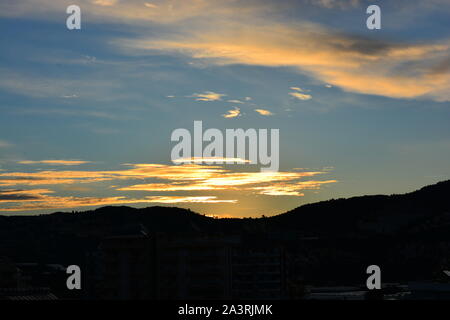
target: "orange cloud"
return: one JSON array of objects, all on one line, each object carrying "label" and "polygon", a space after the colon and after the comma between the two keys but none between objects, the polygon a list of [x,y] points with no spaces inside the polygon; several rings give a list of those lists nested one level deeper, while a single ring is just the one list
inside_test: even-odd
[{"label": "orange cloud", "polygon": [[308,94],[304,94],[299,92],[291,92],[288,94],[299,100],[309,100],[313,97],[312,96]]},{"label": "orange cloud", "polygon": [[220,163],[236,163],[241,164],[250,163],[250,160],[248,160],[240,158],[234,158],[214,157],[192,157],[190,158],[183,158],[172,160],[175,163],[184,163],[188,162],[197,163],[213,162]]},{"label": "orange cloud", "polygon": [[104,6],[113,6],[113,5],[117,4],[118,0],[94,0],[93,3],[97,5]]},{"label": "orange cloud", "polygon": [[56,209],[62,209],[82,207],[91,206],[99,206],[121,204],[129,204],[144,203],[151,202],[144,199],[128,199],[124,197],[107,197],[103,198],[97,197],[53,197],[47,196],[37,201],[32,201],[24,203],[20,203],[16,205],[2,208],[0,208],[0,211],[10,212],[13,211],[28,211],[33,210]]},{"label": "orange cloud", "polygon": [[152,3],[147,2],[143,4],[146,6],[144,7],[151,8],[157,8],[158,6]]},{"label": "orange cloud", "polygon": [[241,115],[240,108],[236,107],[234,109],[230,110],[229,109],[227,113],[222,115],[225,118],[232,118],[239,117]]},{"label": "orange cloud", "polygon": [[110,180],[114,177],[106,173],[89,171],[39,171],[30,173],[20,172],[8,172],[0,174],[0,186],[8,186],[23,185],[27,186],[44,185],[73,184],[74,183],[89,183]]},{"label": "orange cloud", "polygon": [[222,94],[209,91],[207,91],[203,93],[195,93],[191,96],[193,97],[198,101],[220,101],[224,95],[225,96],[227,95],[223,94]]},{"label": "orange cloud", "polygon": [[[179,53],[214,64],[238,64],[292,67],[331,85],[353,92],[378,95],[396,98],[411,98],[426,97],[441,101],[450,101],[450,74],[444,73],[438,77],[434,74],[430,74],[434,67],[446,60],[450,46],[449,39],[427,43],[412,44],[384,41],[334,32],[321,25],[306,22],[296,23],[281,23],[268,20],[261,21],[256,18],[251,23],[232,21],[222,21],[213,29],[192,29],[181,37],[166,37],[162,39],[123,39],[117,43],[126,48],[155,50]],[[292,91],[291,95],[302,100],[311,99],[310,95]]]},{"label": "orange cloud", "polygon": [[304,196],[304,194],[300,192],[301,190],[314,189],[319,189],[321,185],[325,184],[336,183],[338,180],[327,180],[323,181],[307,181],[299,182],[292,184],[286,184],[286,183],[260,187],[255,187],[254,189],[259,191],[260,194],[275,196]]},{"label": "orange cloud", "polygon": [[262,109],[255,109],[255,111],[261,115],[266,116],[270,116],[274,114],[268,110]]},{"label": "orange cloud", "polygon": [[[422,42],[412,43],[379,40],[379,38],[349,34],[306,20],[294,22],[290,19],[279,19],[285,14],[309,4],[315,4],[326,8],[355,5],[362,2],[357,0],[340,1],[333,0],[284,1],[186,0],[172,0],[152,2],[137,0],[118,1],[114,0],[79,0],[77,4],[92,15],[92,19],[102,22],[124,23],[141,27],[143,37],[135,39],[117,39],[115,43],[132,54],[139,50],[171,52],[199,59],[212,64],[238,64],[291,67],[322,81],[352,92],[378,95],[396,98],[414,98],[423,97],[441,101],[450,101],[450,75],[447,71],[438,75],[432,71],[447,61],[450,44],[449,39],[435,40],[426,39]],[[31,16],[35,19],[57,19],[61,9],[59,4],[52,0],[25,0],[0,4],[0,16]],[[439,6],[443,10],[449,10],[446,0],[434,0],[434,5],[419,4],[415,8],[418,12]],[[160,29],[161,38],[147,37],[146,27],[154,28],[156,24]],[[210,94],[197,97],[210,102]]]},{"label": "orange cloud", "polygon": [[[0,209],[0,211],[10,212],[17,211],[24,211],[50,209],[56,209],[73,208],[91,206],[97,206],[123,204],[153,203],[234,203],[238,200],[223,200],[219,199],[215,196],[190,196],[186,197],[174,196],[153,196],[140,199],[132,199],[121,196],[122,197],[68,197],[50,196],[46,194],[55,192],[45,189],[35,189],[33,190],[9,190],[0,192],[0,203],[13,203],[13,205],[9,205]],[[2,199],[9,196],[9,199]]]},{"label": "orange cloud", "polygon": [[[269,6],[273,9],[279,7],[268,3],[259,3],[258,1],[212,0],[172,0],[156,1],[128,0],[124,1],[114,0],[79,0],[75,3],[80,6],[84,11],[89,12],[95,20],[114,22],[120,21],[123,23],[145,25],[149,23],[174,24],[185,20],[194,18],[201,19],[209,19],[212,17],[236,17],[238,11],[243,16],[249,16],[258,12],[266,11]],[[53,0],[23,0],[19,2],[0,3],[0,15],[5,16],[18,16],[31,15],[38,18],[45,19],[50,19],[54,17],[50,13],[61,13],[61,7],[59,3]]]},{"label": "orange cloud", "polygon": [[195,196],[189,197],[167,196],[155,196],[153,197],[148,197],[146,198],[148,202],[165,203],[235,203],[238,201],[236,200],[220,200],[215,196]]},{"label": "orange cloud", "polygon": [[45,198],[44,194],[53,193],[53,191],[46,189],[21,190],[8,189],[6,190],[0,190],[0,202],[4,203],[11,202],[36,201]]},{"label": "orange cloud", "polygon": [[40,164],[55,165],[74,166],[83,164],[90,163],[90,161],[72,160],[44,160],[36,161],[25,160],[21,161],[18,161],[19,164]]},{"label": "orange cloud", "polygon": [[[277,189],[280,195],[291,195],[296,196],[303,195],[293,191],[318,188],[321,184],[338,182],[334,180],[322,181],[305,181],[299,182],[300,178],[311,177],[325,172],[318,171],[304,172],[231,172],[227,171],[207,176],[187,182],[180,179],[175,179],[169,183],[158,183],[140,184],[123,187],[116,189],[119,191],[136,191],[159,192],[187,191],[226,190],[258,191],[257,193],[274,195]],[[286,193],[288,189],[292,192],[290,194]],[[279,191],[283,188],[284,192]]]},{"label": "orange cloud", "polygon": [[155,178],[173,180],[194,180],[203,179],[225,171],[218,166],[202,166],[194,164],[190,165],[174,166],[158,164],[133,164],[131,169],[112,171],[58,171],[18,172],[10,172],[0,173],[0,186],[29,185],[51,185],[81,183],[90,183],[112,180]]},{"label": "orange cloud", "polygon": [[[84,192],[84,188],[79,189],[79,184],[113,181],[128,185],[112,187],[118,192],[131,192],[135,191],[154,192],[194,192],[240,191],[275,196],[302,196],[301,190],[319,188],[323,184],[336,182],[335,180],[317,181],[303,180],[321,174],[328,171],[276,172],[234,172],[222,166],[190,164],[182,165],[147,164],[127,164],[127,168],[120,170],[105,171],[49,170],[33,172],[0,172],[0,186],[16,186],[27,187],[39,185],[54,185],[65,191]],[[42,189],[19,190],[9,189],[0,191],[0,202],[5,204],[0,211],[18,211],[67,208],[118,204],[149,203],[155,202],[164,203],[236,203],[238,199],[217,199],[215,195],[175,196],[160,195],[141,198],[135,198],[123,196],[105,197],[92,197],[58,196],[56,190]],[[154,183],[135,183],[147,179],[153,179],[159,181]],[[225,157],[221,160],[230,160]]]}]

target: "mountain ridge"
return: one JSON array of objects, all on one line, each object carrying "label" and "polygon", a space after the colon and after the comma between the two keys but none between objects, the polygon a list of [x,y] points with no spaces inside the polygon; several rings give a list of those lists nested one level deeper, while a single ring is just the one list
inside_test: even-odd
[{"label": "mountain ridge", "polygon": [[125,235],[142,235],[142,231],[151,236],[157,234],[192,239],[206,235],[216,237],[239,235],[245,245],[284,247],[289,252],[301,251],[303,255],[312,261],[305,266],[321,280],[330,265],[348,271],[348,275],[360,273],[361,265],[376,261],[390,268],[392,279],[418,276],[404,271],[405,258],[424,272],[430,272],[447,264],[447,254],[450,242],[450,181],[444,181],[406,194],[398,195],[381,195],[354,197],[347,199],[334,199],[301,206],[282,214],[270,217],[235,219],[217,219],[199,214],[187,209],[157,206],[138,209],[124,206],[108,206],[82,212],[64,212],[35,216],[0,216],[0,256],[6,256],[18,262],[28,262],[72,264],[84,264],[87,252],[96,252],[99,246],[106,238]]},{"label": "mountain ridge", "polygon": [[[437,192],[442,197],[444,192],[448,193],[450,196],[450,180],[444,180],[431,185],[427,185],[416,190],[407,193],[386,195],[382,194],[355,196],[347,198],[341,198],[325,200],[301,205],[285,212],[266,217],[251,217],[251,219],[274,218],[289,214],[297,213],[301,210],[312,207],[331,204],[339,204],[343,202],[366,200],[374,200],[378,201],[385,200],[391,200],[394,198],[407,198],[416,195],[431,194],[435,197]],[[105,206],[90,210],[75,212],[78,213],[92,213],[96,214],[109,212],[107,213],[115,212],[120,210],[125,211],[133,211],[137,212],[144,211],[149,211],[150,209],[169,210],[167,211],[173,210],[184,211],[187,213],[193,214],[216,220],[217,219],[229,220],[238,219],[249,219],[249,217],[237,218],[215,218],[187,209],[174,206],[153,206],[141,208],[137,208],[123,205],[121,206],[116,206],[112,205],[110,206]],[[70,212],[58,211],[48,214],[41,214],[35,216],[45,216],[59,214],[71,214]]]},{"label": "mountain ridge", "polygon": [[0,230],[4,235],[16,232],[17,237],[21,227],[34,234],[40,230],[58,234],[63,233],[102,237],[136,225],[143,225],[151,232],[180,233],[223,233],[272,232],[278,233],[291,232],[306,236],[335,237],[365,237],[413,232],[450,227],[450,179],[405,194],[383,195],[370,195],[328,200],[300,206],[284,213],[275,216],[256,218],[224,218],[218,219],[206,216],[187,209],[174,207],[156,206],[141,208],[136,208],[125,206],[107,206],[80,212],[57,212],[50,214],[31,216],[0,216]]}]

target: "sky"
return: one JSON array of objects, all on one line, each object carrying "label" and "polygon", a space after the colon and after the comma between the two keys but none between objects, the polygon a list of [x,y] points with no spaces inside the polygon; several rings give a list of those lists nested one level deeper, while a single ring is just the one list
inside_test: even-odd
[{"label": "sky", "polygon": [[[450,178],[450,0],[413,1],[313,0],[168,0],[164,1],[120,0],[5,0],[0,4],[0,214],[31,215],[59,211],[86,210],[107,205],[128,205],[136,207],[159,205],[183,207],[214,217],[255,217],[279,214],[304,204],[329,199],[371,194],[405,193]],[[171,133],[179,127],[193,131],[194,121],[202,121],[204,129],[279,129],[279,172],[261,172],[258,164],[176,164],[171,161]],[[381,9],[381,30],[368,30],[366,7],[376,3]],[[66,7],[75,4],[81,8],[81,30],[68,30]]]}]

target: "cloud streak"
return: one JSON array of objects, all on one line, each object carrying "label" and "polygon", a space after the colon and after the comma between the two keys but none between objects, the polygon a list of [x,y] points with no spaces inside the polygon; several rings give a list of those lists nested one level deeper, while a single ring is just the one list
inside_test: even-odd
[{"label": "cloud streak", "polygon": [[227,95],[225,94],[216,93],[211,91],[207,91],[203,93],[195,93],[190,97],[194,97],[196,101],[218,101],[222,100],[222,97]]},{"label": "cloud streak", "polygon": [[241,113],[240,108],[236,107],[234,109],[228,110],[228,112],[227,113],[222,115],[223,117],[228,119],[237,117],[241,116]]},{"label": "cloud streak", "polygon": [[[234,172],[222,166],[193,164],[185,165],[141,164],[126,164],[124,169],[107,171],[57,170],[39,170],[35,172],[0,172],[0,186],[7,187],[16,187],[16,189],[6,189],[0,190],[1,211],[20,211],[69,208],[117,204],[158,203],[203,203],[207,204],[224,203],[237,203],[236,193],[256,194],[270,196],[303,196],[302,190],[317,189],[322,185],[338,182],[334,180],[325,180],[321,181],[311,178],[317,175],[327,173],[327,171],[243,172]],[[58,195],[58,186],[65,187],[61,190],[70,191],[85,190],[79,185],[99,183],[109,183],[111,191],[126,194],[106,197],[90,197]],[[235,194],[231,199],[221,199],[217,197],[217,192],[231,192]],[[130,196],[135,192],[158,193],[160,194],[141,197]],[[182,195],[183,192],[203,193],[194,195]],[[46,186],[46,188],[32,188],[36,186]],[[157,182],[148,182],[149,178]]]},{"label": "cloud streak", "polygon": [[274,114],[271,111],[263,109],[255,109],[255,111],[261,115],[266,116],[270,116]]},{"label": "cloud streak", "polygon": [[[31,190],[0,190],[0,203],[8,204],[1,208],[0,211],[10,212],[51,209],[63,209],[72,208],[122,204],[157,203],[165,204],[186,203],[234,203],[238,200],[223,200],[219,199],[215,196],[151,196],[138,199],[134,198],[120,197],[68,197],[48,195],[54,192],[47,189],[33,189]],[[11,206],[7,203],[13,203]]]},{"label": "cloud streak", "polygon": [[78,165],[90,163],[90,161],[74,160],[43,160],[35,161],[27,160],[18,161],[19,164],[31,165],[38,164],[54,165],[59,166],[59,165],[64,166],[78,166]]},{"label": "cloud streak", "polygon": [[[450,74],[443,72],[438,75],[432,72],[449,59],[450,39],[431,40],[427,39],[415,42],[395,41],[343,32],[319,23],[312,22],[314,15],[307,21],[304,17],[295,21],[281,18],[287,13],[313,6],[328,8],[351,8],[359,5],[361,1],[313,0],[296,1],[214,0],[169,0],[160,2],[97,0],[80,0],[79,4],[93,21],[119,22],[143,27],[136,38],[117,39],[112,42],[135,55],[137,51],[160,52],[182,55],[215,65],[240,64],[276,67],[291,67],[318,80],[351,92],[406,99],[423,98],[439,101],[450,101]],[[7,1],[0,5],[0,14],[8,16],[29,16],[60,20],[60,4],[50,0],[24,0],[19,2]],[[61,90],[39,83],[30,83],[13,76],[0,82],[0,86],[7,87],[20,93],[26,89],[27,94],[35,96],[61,94]],[[415,11],[449,10],[448,1],[434,0],[418,4]],[[146,27],[158,27],[160,37],[148,37]],[[207,93],[205,97],[199,96],[200,101],[218,101]],[[409,7],[408,1],[400,1],[399,7]]]},{"label": "cloud streak", "polygon": [[[446,61],[450,47],[450,40],[446,39],[417,43],[396,42],[333,31],[322,25],[307,22],[283,23],[267,20],[263,23],[256,19],[250,24],[228,20],[211,31],[194,28],[182,37],[169,35],[163,39],[148,38],[124,39],[117,42],[120,46],[142,50],[181,54],[215,65],[238,64],[278,67],[290,67],[321,81],[351,92],[384,96],[394,98],[425,98],[440,101],[450,101],[450,77],[449,73],[432,74],[432,70]],[[303,100],[310,95],[298,93],[290,94]]]},{"label": "cloud streak", "polygon": [[291,92],[288,94],[295,98],[299,100],[301,100],[303,101],[312,99],[312,96],[308,94],[304,94],[299,92]]},{"label": "cloud streak", "polygon": [[11,146],[12,145],[8,142],[3,140],[0,140],[0,148],[6,148]]}]

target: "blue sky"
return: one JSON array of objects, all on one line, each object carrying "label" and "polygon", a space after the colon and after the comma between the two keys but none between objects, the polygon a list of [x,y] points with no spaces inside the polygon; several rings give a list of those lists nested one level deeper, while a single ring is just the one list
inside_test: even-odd
[{"label": "blue sky", "polygon": [[[387,194],[411,191],[425,185],[449,178],[450,140],[450,68],[449,1],[336,1],[330,0],[278,1],[110,1],[40,1],[6,1],[0,4],[0,171],[0,213],[9,214],[49,213],[58,210],[80,210],[110,204],[128,204],[136,206],[171,205],[191,208],[205,214],[223,216],[255,216],[276,214],[313,201],[367,194]],[[254,166],[217,166],[212,176],[205,176],[208,166],[179,168],[170,162],[171,133],[176,127],[192,130],[194,120],[202,120],[204,128],[280,128],[280,175],[269,179],[258,176],[259,169]],[[382,30],[367,30],[365,23],[367,5],[378,3],[382,11]],[[77,3],[82,11],[82,30],[67,31],[65,7]],[[219,177],[234,182],[228,188],[212,182]],[[231,110],[239,110],[235,117],[224,117]]]}]

